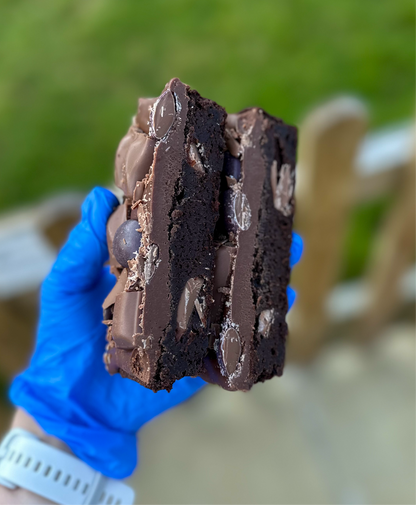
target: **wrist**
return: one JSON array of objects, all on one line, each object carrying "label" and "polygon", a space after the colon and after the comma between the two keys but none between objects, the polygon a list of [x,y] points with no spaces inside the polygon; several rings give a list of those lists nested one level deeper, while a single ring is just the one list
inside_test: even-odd
[{"label": "wrist", "polygon": [[0,445],[0,482],[4,487],[0,487],[0,504],[29,503],[47,504],[52,503],[64,504],[69,503],[82,503],[111,502],[131,504],[134,499],[134,491],[121,482],[106,477],[89,466],[71,453],[66,445],[59,439],[46,434],[34,419],[21,410],[15,416],[10,431]]},{"label": "wrist", "polygon": [[40,426],[33,417],[20,408],[17,409],[11,424],[11,429],[16,428],[20,428],[25,430],[33,434],[39,438],[39,440],[45,443],[70,454],[71,452],[70,448],[62,441],[58,438],[47,434]]},{"label": "wrist", "polygon": [[[45,443],[66,452],[70,452],[69,448],[60,440],[55,437],[47,435],[33,418],[20,408],[19,407],[16,411],[11,424],[10,429],[19,428],[23,429],[33,434]],[[11,489],[4,487],[0,484],[0,505],[25,504],[52,504],[53,502],[26,489],[19,487],[15,489]]]}]

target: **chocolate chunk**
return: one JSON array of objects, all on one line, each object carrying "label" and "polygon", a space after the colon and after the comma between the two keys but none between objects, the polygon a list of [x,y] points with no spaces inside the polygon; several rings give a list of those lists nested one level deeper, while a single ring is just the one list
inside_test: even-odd
[{"label": "chocolate chunk", "polygon": [[139,98],[138,103],[138,112],[135,119],[136,123],[143,132],[147,134],[149,133],[150,111],[157,99],[158,98]]},{"label": "chocolate chunk", "polygon": [[145,262],[144,267],[144,279],[146,283],[149,283],[153,276],[157,267],[160,262],[159,257],[159,247],[155,244],[151,244],[148,248]]},{"label": "chocolate chunk", "polygon": [[159,139],[163,138],[168,132],[174,123],[175,117],[175,101],[172,93],[168,88],[158,99],[152,109],[150,116],[150,127],[149,132],[150,136]]},{"label": "chocolate chunk", "polygon": [[205,173],[204,167],[198,150],[196,145],[193,143],[191,143],[189,148],[188,161],[189,165],[194,168],[197,172],[201,173]]},{"label": "chocolate chunk", "polygon": [[142,332],[140,325],[142,295],[142,291],[132,291],[130,292],[123,292],[116,296],[113,316],[112,337],[118,347],[126,349],[132,349],[134,346],[134,341],[133,336]]},{"label": "chocolate chunk", "polygon": [[262,335],[267,338],[269,334],[272,323],[273,325],[274,319],[274,309],[267,309],[262,311],[259,317],[258,328],[258,332]]},{"label": "chocolate chunk", "polygon": [[137,181],[141,181],[149,171],[152,164],[155,144],[155,140],[142,133],[138,133],[135,138],[134,142],[132,142],[128,150],[125,163],[126,181],[124,189],[125,195],[132,197]]},{"label": "chocolate chunk", "polygon": [[195,278],[188,280],[183,291],[179,302],[177,314],[177,322],[179,329],[179,334],[183,334],[183,330],[187,329],[188,322],[194,308],[195,301],[196,301],[203,284],[203,279],[199,278]]},{"label": "chocolate chunk", "polygon": [[135,203],[143,198],[145,188],[145,184],[144,181],[138,181],[136,184],[135,191],[134,189],[133,196],[133,203]]},{"label": "chocolate chunk", "polygon": [[251,221],[251,211],[250,206],[248,200],[246,196],[243,192],[239,191],[235,191],[234,204],[234,214],[235,220],[239,228],[244,231],[250,227]]},{"label": "chocolate chunk", "polygon": [[136,130],[134,127],[130,127],[128,132],[123,138],[120,142],[116,153],[115,164],[115,185],[125,192],[127,182],[126,173],[126,168],[125,166],[127,153],[136,136]]},{"label": "chocolate chunk", "polygon": [[240,358],[241,352],[241,346],[240,339],[238,333],[235,328],[230,327],[221,338],[221,355],[223,363],[228,374],[229,375],[233,374],[235,371]]},{"label": "chocolate chunk", "polygon": [[241,190],[232,188],[224,191],[223,196],[224,200],[225,218],[226,231],[235,233],[239,230],[246,231],[250,227],[251,221],[251,209],[247,197]]},{"label": "chocolate chunk", "polygon": [[113,246],[113,253],[116,259],[123,267],[128,268],[128,260],[134,259],[135,253],[140,249],[142,234],[138,231],[139,227],[139,223],[134,220],[127,220],[117,230],[114,237]]},{"label": "chocolate chunk", "polygon": [[224,158],[224,175],[233,178],[237,181],[239,181],[241,177],[241,163],[239,159],[231,155],[230,153],[226,152]]},{"label": "chocolate chunk", "polygon": [[294,190],[294,172],[293,175],[289,164],[283,164],[280,169],[279,178],[277,171],[277,161],[274,159],[271,169],[271,183],[273,194],[274,207],[288,217],[293,211],[293,207],[291,203]]},{"label": "chocolate chunk", "polygon": [[113,253],[113,243],[115,234],[117,230],[121,225],[121,224],[127,220],[127,204],[120,204],[110,217],[108,221],[106,230],[108,250],[109,250],[110,262],[111,267],[115,269],[121,268],[120,264],[116,259]]},{"label": "chocolate chunk", "polygon": [[[127,270],[123,269],[116,283],[113,288],[107,296],[102,305],[103,309],[107,309],[115,303],[116,296],[120,294],[125,288],[126,283],[127,279]],[[106,319],[105,316],[104,319]]]}]

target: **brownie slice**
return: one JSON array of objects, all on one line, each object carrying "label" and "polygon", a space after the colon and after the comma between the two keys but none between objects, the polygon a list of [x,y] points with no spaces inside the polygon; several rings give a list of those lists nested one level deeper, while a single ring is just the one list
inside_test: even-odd
[{"label": "brownie slice", "polygon": [[104,359],[108,370],[134,380],[155,391],[163,389],[170,390],[174,381],[184,376],[196,376],[203,370],[203,359],[207,354],[209,334],[208,324],[210,308],[213,303],[213,276],[215,261],[214,233],[219,213],[219,193],[225,146],[224,136],[225,110],[212,101],[204,98],[177,79],[171,79],[158,99],[141,99],[134,123],[120,143],[116,157],[115,181],[124,193],[124,201],[109,219],[107,231],[111,270],[119,279],[103,305],[105,322],[108,327],[107,338],[108,342]]},{"label": "brownie slice", "polygon": [[204,360],[205,369],[201,376],[209,382],[216,383],[229,390],[249,390],[254,383],[282,374],[285,356],[285,345],[287,333],[285,318],[288,309],[286,291],[290,274],[289,264],[294,204],[295,165],[297,133],[295,128],[287,125],[256,107],[228,116],[225,133],[227,144],[221,190],[221,216],[215,232],[216,250],[216,267],[214,277],[214,304],[212,309],[210,348],[207,356]]}]

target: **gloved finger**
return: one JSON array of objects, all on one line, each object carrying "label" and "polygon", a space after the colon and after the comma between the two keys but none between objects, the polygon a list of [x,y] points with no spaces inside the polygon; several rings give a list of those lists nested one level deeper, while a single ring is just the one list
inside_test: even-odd
[{"label": "gloved finger", "polygon": [[291,268],[298,263],[301,257],[303,250],[303,241],[301,237],[297,233],[293,232],[292,235],[292,241],[290,255],[290,266]]},{"label": "gloved finger", "polygon": [[92,287],[101,274],[103,265],[108,258],[108,252],[106,240],[106,224],[110,215],[118,204],[118,201],[114,194],[104,188],[96,187],[89,193],[82,206],[82,216],[81,221],[72,231],[67,242],[62,249],[49,275],[45,281],[46,286],[56,288],[60,292],[73,293],[87,290]]},{"label": "gloved finger", "polygon": [[294,303],[296,298],[296,293],[289,285],[287,288],[287,289],[288,310],[290,310]]}]

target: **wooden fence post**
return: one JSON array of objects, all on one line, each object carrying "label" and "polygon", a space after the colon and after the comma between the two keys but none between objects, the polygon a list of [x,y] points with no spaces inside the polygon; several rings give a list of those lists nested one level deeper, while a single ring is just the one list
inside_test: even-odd
[{"label": "wooden fence post", "polygon": [[341,97],[324,104],[309,115],[300,129],[300,138],[296,193],[297,203],[295,228],[304,238],[304,254],[301,262],[294,270],[292,283],[298,294],[297,300],[293,309],[289,314],[289,334],[288,359],[305,360],[311,358],[319,348],[323,340],[327,322],[325,311],[325,302],[329,292],[337,281],[342,254],[341,254],[348,216],[354,200],[354,190],[356,181],[355,162],[358,147],[362,140],[367,128],[367,112],[362,103],[354,98]]},{"label": "wooden fence post", "polygon": [[375,240],[374,253],[369,264],[365,282],[368,292],[369,304],[365,312],[358,322],[358,328],[355,334],[357,338],[366,340],[372,337],[388,319],[392,317],[396,311],[399,303],[399,283],[404,273],[414,260],[415,246],[415,215],[416,211],[415,194],[415,171],[415,154],[413,150],[413,156],[404,168],[400,185],[396,192],[396,200],[381,229]]}]

